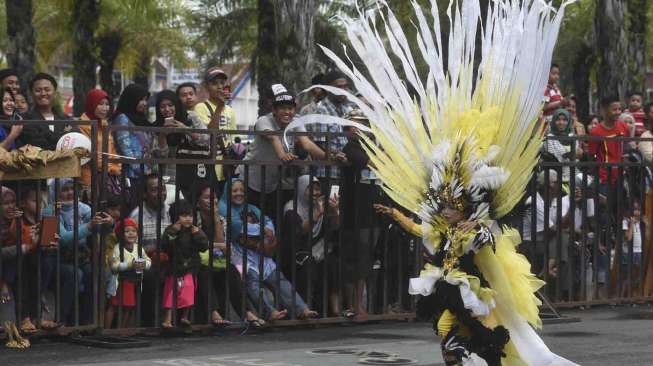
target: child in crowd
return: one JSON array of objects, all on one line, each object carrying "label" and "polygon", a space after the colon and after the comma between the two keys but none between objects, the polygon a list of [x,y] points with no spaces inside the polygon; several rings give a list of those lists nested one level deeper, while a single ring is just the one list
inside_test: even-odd
[{"label": "child in crowd", "polygon": [[110,326],[113,318],[116,307],[123,307],[122,324],[119,325],[124,328],[130,326],[134,318],[136,303],[136,291],[140,291],[143,271],[151,269],[151,260],[138,244],[138,224],[133,220],[129,218],[116,221],[115,235],[118,239],[118,243],[122,243],[122,245],[114,245],[112,256],[110,262],[111,273],[114,275],[112,287],[115,289],[110,301],[105,320]]},{"label": "child in crowd", "polygon": [[[640,270],[642,261],[642,246],[645,235],[645,227],[646,223],[641,214],[641,207],[639,201],[634,201],[630,213],[630,217],[625,214],[622,223],[622,227],[624,234],[624,241],[622,246],[621,261],[622,270],[621,275],[624,284],[621,289],[623,296],[628,296],[630,288],[635,289],[639,283]],[[633,280],[632,285],[629,279],[628,268],[632,270],[631,275]],[[631,263],[630,268],[627,264]],[[630,255],[632,247],[632,256]]]},{"label": "child in crowd", "polygon": [[635,137],[640,137],[642,133],[646,130],[645,125],[645,114],[642,107],[643,103],[643,97],[641,93],[637,92],[631,92],[629,98],[628,108],[623,112],[631,114],[634,120],[635,132]]},{"label": "child in crowd", "polygon": [[[318,318],[318,314],[309,308],[302,298],[294,289],[292,285],[278,268],[272,257],[277,247],[277,243],[272,222],[266,219],[263,228],[256,212],[241,212],[241,220],[248,223],[244,225],[237,245],[233,246],[234,253],[232,259],[239,269],[243,268],[243,248],[247,249],[247,280],[248,294],[253,303],[257,304],[259,297],[262,282],[275,293],[279,293],[279,303],[287,308],[295,305],[295,313],[298,319]],[[265,312],[269,320],[277,320],[285,318],[288,310],[278,310],[272,297],[264,291],[262,298]],[[263,273],[260,275],[259,258],[263,256]],[[263,238],[260,237],[263,232]]]},{"label": "child in crowd", "polygon": [[[31,320],[38,318],[41,311],[50,312],[54,310],[45,305],[36,295],[37,281],[40,280],[36,277],[38,261],[38,253],[34,252],[23,256],[22,282],[23,287],[21,333],[32,333],[36,332],[36,326]],[[52,215],[52,210],[47,205],[47,192],[43,186],[38,195],[38,181],[23,181],[21,187],[22,191],[19,198],[19,207],[22,212],[22,222],[21,239],[30,237],[34,231],[38,232],[40,221],[39,210],[41,215]],[[40,260],[41,268],[41,290],[45,291],[54,287],[56,280],[55,276],[57,263],[56,256],[51,250],[59,246],[59,235],[56,234],[54,240],[41,249],[41,256]],[[61,265],[59,274],[61,287],[60,300],[60,307],[62,319],[66,319],[72,307],[73,295],[71,290],[74,277],[72,267]],[[38,326],[42,329],[54,329],[61,325],[42,317]]]},{"label": "child in crowd", "polygon": [[[16,197],[15,192],[11,189],[3,186],[1,189],[1,220],[0,235],[1,245],[5,247],[16,246],[16,232],[17,218],[22,217],[22,212],[16,207]],[[0,304],[9,302],[12,298],[10,285],[15,281],[16,275],[16,261],[13,257],[2,262],[2,271],[0,279]],[[29,237],[22,237],[23,242],[29,242]]]},{"label": "child in crowd", "polygon": [[[165,309],[162,327],[167,328],[172,328],[172,308],[181,309],[180,323],[185,326],[190,326],[189,311],[194,304],[196,285],[194,277],[197,273],[201,265],[200,252],[208,250],[208,239],[205,233],[198,227],[193,225],[192,206],[188,201],[182,199],[176,202],[170,209],[169,213],[172,224],[166,228],[162,237],[161,250],[166,253],[169,259],[163,294],[163,305]],[[172,298],[176,294],[176,304]],[[176,290],[172,288],[176,285]]]}]

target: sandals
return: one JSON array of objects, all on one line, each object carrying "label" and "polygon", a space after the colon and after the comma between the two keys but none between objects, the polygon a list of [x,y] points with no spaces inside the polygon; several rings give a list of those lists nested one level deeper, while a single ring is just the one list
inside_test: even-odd
[{"label": "sandals", "polygon": [[0,292],[0,304],[4,304],[9,302],[12,300],[11,293],[7,291],[2,291],[4,292]]},{"label": "sandals", "polygon": [[286,310],[283,310],[279,311],[273,311],[271,315],[269,320],[272,321],[281,320],[286,318],[288,314],[288,311]]},{"label": "sandals", "polygon": [[263,320],[258,318],[254,319],[251,319],[247,320],[248,324],[254,328],[261,328],[265,326],[266,324],[267,323]]},{"label": "sandals", "polygon": [[28,334],[32,334],[37,332],[37,330],[36,326],[32,323],[30,319],[25,319],[21,322],[20,331],[21,333]]},{"label": "sandals", "polygon": [[189,320],[185,318],[181,318],[179,321],[179,322],[182,326],[186,326],[187,327],[191,326],[191,324],[190,320]]},{"label": "sandals", "polygon": [[214,327],[227,327],[233,324],[232,323],[232,322],[223,318],[218,314],[216,312],[217,316],[215,314],[212,318],[212,323]]},{"label": "sandals", "polygon": [[302,312],[302,313],[298,315],[298,319],[302,320],[315,319],[319,317],[319,316],[317,312],[309,309],[307,309]]},{"label": "sandals", "polygon": [[341,316],[347,319],[353,319],[356,315],[357,314],[352,311],[353,310],[347,309],[343,311],[342,310]]},{"label": "sandals", "polygon": [[63,326],[61,323],[54,322],[49,320],[41,320],[38,327],[44,330],[54,330],[59,328]]}]

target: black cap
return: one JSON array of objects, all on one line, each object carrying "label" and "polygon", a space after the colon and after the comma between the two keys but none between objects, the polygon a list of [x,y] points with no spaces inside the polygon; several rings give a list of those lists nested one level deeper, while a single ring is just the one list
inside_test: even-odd
[{"label": "black cap", "polygon": [[294,95],[290,92],[281,84],[275,84],[271,86],[273,94],[273,105],[275,106],[287,104],[296,106],[296,101]]}]

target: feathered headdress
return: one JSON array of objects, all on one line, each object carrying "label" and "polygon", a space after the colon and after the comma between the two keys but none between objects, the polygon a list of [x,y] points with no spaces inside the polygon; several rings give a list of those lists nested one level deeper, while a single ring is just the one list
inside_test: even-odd
[{"label": "feathered headdress", "polygon": [[[484,23],[478,0],[451,1],[446,12],[449,22],[449,34],[446,51],[441,38],[440,16],[436,0],[431,0],[430,17],[426,15],[416,1],[412,1],[417,32],[417,50],[411,49],[404,31],[392,11],[379,9],[365,13],[359,10],[358,18],[345,20],[348,37],[353,48],[367,69],[365,74],[350,62],[345,62],[328,49],[321,48],[349,78],[365,101],[344,90],[324,85],[316,86],[336,95],[347,95],[370,119],[374,142],[362,135],[375,172],[384,184],[384,190],[396,203],[417,214],[427,223],[435,224],[440,219],[438,213],[443,204],[466,205],[471,216],[478,218],[500,218],[512,210],[522,197],[536,162],[541,143],[540,138],[533,138],[542,103],[553,51],[566,2],[557,11],[543,0],[494,0],[489,2]],[[428,65],[428,75],[419,75],[415,61],[418,56]],[[305,116],[289,126],[323,120],[323,116]],[[481,39],[481,49],[476,51],[477,37]]]}]

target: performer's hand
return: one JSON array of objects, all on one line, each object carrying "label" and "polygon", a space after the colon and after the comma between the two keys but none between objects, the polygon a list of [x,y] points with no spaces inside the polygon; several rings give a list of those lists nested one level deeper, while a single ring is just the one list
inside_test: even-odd
[{"label": "performer's hand", "polygon": [[470,231],[476,229],[478,225],[478,221],[477,220],[473,220],[471,221],[463,221],[458,223],[457,228],[460,230],[464,232]]},{"label": "performer's hand", "polygon": [[374,204],[373,207],[378,214],[391,215],[393,209],[389,207],[379,204]]}]

